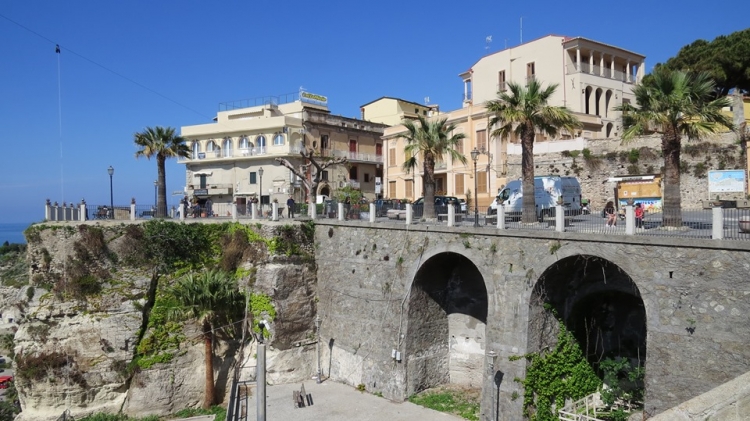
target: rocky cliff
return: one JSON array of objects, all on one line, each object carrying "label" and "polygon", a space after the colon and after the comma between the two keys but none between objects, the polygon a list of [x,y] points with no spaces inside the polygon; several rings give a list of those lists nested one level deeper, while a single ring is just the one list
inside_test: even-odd
[{"label": "rocky cliff", "polygon": [[[204,348],[197,325],[189,320],[176,324],[165,321],[165,309],[169,304],[168,287],[183,274],[218,267],[232,274],[250,301],[252,316],[271,319],[268,382],[286,382],[309,378],[314,372],[312,350],[316,296],[311,225],[208,223],[188,224],[156,221],[127,225],[104,222],[34,225],[27,231],[29,275],[30,294],[19,293],[19,326],[15,338],[17,386],[23,411],[18,420],[53,420],[68,408],[75,417],[94,412],[123,412],[130,415],[163,415],[202,403],[205,382]],[[214,367],[218,400],[222,400],[236,370],[243,381],[254,378],[254,342],[247,339],[243,350],[241,330],[230,327],[215,340]]]}]

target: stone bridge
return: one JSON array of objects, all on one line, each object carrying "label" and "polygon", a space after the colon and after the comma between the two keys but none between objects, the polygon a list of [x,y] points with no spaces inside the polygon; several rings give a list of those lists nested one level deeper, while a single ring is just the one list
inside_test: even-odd
[{"label": "stone bridge", "polygon": [[481,420],[522,420],[523,389],[513,378],[525,378],[525,360],[509,361],[509,357],[536,351],[554,344],[556,325],[544,317],[543,304],[551,305],[579,342],[590,361],[618,354],[645,365],[645,411],[650,417],[750,371],[750,243],[715,240],[596,235],[558,232],[491,231],[479,229],[380,224],[375,228],[364,224],[316,220],[316,256],[318,267],[318,295],[322,337],[328,346],[323,358],[323,371],[333,379],[355,385],[364,384],[367,390],[398,401],[429,387],[449,383],[482,388]]}]

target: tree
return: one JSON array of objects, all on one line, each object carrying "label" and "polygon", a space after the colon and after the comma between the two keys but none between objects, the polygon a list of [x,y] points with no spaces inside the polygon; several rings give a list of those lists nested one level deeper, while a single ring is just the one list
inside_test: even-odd
[{"label": "tree", "polygon": [[[655,66],[655,70],[673,70],[708,73],[715,82],[716,93],[720,96],[726,96],[730,90],[735,89],[746,92],[750,91],[750,28],[727,35],[719,36],[710,42],[700,39],[681,48],[677,55],[668,59],[666,63],[659,63]],[[653,78],[650,74],[643,80],[644,84],[650,84]]]},{"label": "tree", "polygon": [[[314,150],[311,148],[307,148],[299,152],[303,159],[302,163],[295,167],[290,161],[284,158],[276,158],[275,160],[286,167],[300,179],[307,189],[308,195],[308,201],[310,205],[308,211],[310,216],[313,215],[317,190],[323,175],[325,169],[332,166],[346,163],[347,159],[343,157],[334,158],[314,157]],[[308,176],[308,172],[312,166],[316,171]]]},{"label": "tree", "polygon": [[492,127],[497,127],[493,132],[493,136],[505,137],[513,134],[521,140],[522,152],[522,165],[523,191],[528,193],[523,195],[522,222],[531,224],[537,220],[534,190],[534,163],[533,148],[536,132],[544,133],[551,137],[556,137],[562,129],[572,135],[582,125],[569,109],[563,106],[552,106],[547,103],[556,90],[557,85],[553,84],[543,89],[541,82],[531,79],[526,87],[520,84],[509,82],[507,91],[498,93],[498,99],[487,102],[487,110],[494,114],[490,123]]},{"label": "tree", "polygon": [[214,379],[213,358],[214,331],[231,332],[235,326],[234,322],[241,319],[245,304],[244,297],[234,280],[224,272],[216,270],[212,270],[195,275],[191,273],[180,279],[170,290],[181,306],[169,308],[168,317],[173,320],[194,319],[201,325],[201,336],[204,342],[205,360],[205,393],[203,407],[207,409],[216,403]]},{"label": "tree", "polygon": [[638,105],[626,104],[616,108],[623,113],[623,125],[625,129],[622,136],[623,140],[627,141],[639,135],[656,132],[661,133],[662,151],[664,159],[663,225],[677,227],[682,225],[681,211],[680,166],[681,138],[685,136],[691,140],[696,140],[708,134],[715,133],[722,127],[732,128],[731,118],[722,113],[722,108],[728,106],[730,101],[726,96],[714,97],[715,85],[708,73],[690,73],[660,69],[653,73],[651,82],[637,85],[632,89]]},{"label": "tree", "polygon": [[404,149],[407,158],[403,165],[403,169],[408,173],[416,169],[418,162],[418,156],[421,155],[423,163],[423,172],[422,176],[423,184],[424,208],[423,213],[424,217],[435,218],[435,213],[435,180],[434,175],[436,160],[441,160],[447,155],[453,160],[466,164],[467,160],[465,156],[460,153],[456,149],[460,141],[465,138],[465,133],[453,133],[456,128],[455,124],[447,124],[447,119],[428,120],[419,115],[418,121],[408,120],[403,123],[407,133],[403,136],[406,142]]},{"label": "tree", "polygon": [[153,128],[148,127],[142,132],[135,133],[134,138],[134,143],[141,149],[136,152],[135,158],[145,157],[150,160],[152,156],[156,158],[158,177],[157,202],[156,217],[166,218],[167,214],[165,169],[165,163],[167,158],[178,157],[182,157],[186,158],[190,156],[190,150],[185,143],[185,139],[175,134],[175,129],[170,127],[165,128],[158,126]]}]

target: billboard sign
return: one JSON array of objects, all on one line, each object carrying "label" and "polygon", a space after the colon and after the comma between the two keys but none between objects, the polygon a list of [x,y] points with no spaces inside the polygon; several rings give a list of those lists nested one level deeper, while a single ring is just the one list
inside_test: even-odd
[{"label": "billboard sign", "polygon": [[712,171],[708,171],[708,189],[710,193],[721,193],[738,192],[743,193],[745,190],[745,170],[714,170]]},{"label": "billboard sign", "polygon": [[308,102],[315,103],[323,105],[327,104],[327,97],[325,96],[302,91],[300,95],[301,100]]}]

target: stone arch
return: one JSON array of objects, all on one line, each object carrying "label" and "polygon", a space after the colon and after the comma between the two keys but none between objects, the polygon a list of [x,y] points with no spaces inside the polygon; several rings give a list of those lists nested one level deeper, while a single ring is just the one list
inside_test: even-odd
[{"label": "stone arch", "polygon": [[603,91],[601,88],[597,88],[595,92],[595,115],[601,117],[602,115],[601,109],[602,103],[602,97]]},{"label": "stone arch", "polygon": [[577,254],[562,258],[546,268],[531,291],[528,324],[528,352],[536,352],[546,347],[552,347],[556,341],[558,326],[555,320],[550,317],[544,306],[552,307],[567,329],[573,333],[586,357],[592,365],[604,358],[617,356],[627,358],[635,365],[645,366],[647,355],[647,310],[639,289],[634,281],[620,266],[602,257],[584,254]]},{"label": "stone arch", "polygon": [[610,138],[612,134],[613,124],[614,123],[609,122],[606,126],[606,138]]},{"label": "stone arch", "polygon": [[331,191],[330,186],[326,183],[321,183],[318,187],[318,193],[316,194],[326,196],[330,198],[331,196]]},{"label": "stone arch", "polygon": [[429,388],[449,383],[481,388],[484,363],[485,331],[488,314],[488,294],[484,278],[477,266],[467,257],[460,253],[452,251],[442,251],[428,257],[415,272],[408,297],[407,326],[403,349],[406,372],[406,388],[407,396]]},{"label": "stone arch", "polygon": [[587,86],[585,89],[585,114],[591,114],[591,110],[592,92],[593,88],[591,86]]},{"label": "stone arch", "polygon": [[604,117],[606,118],[610,117],[608,115],[608,110],[610,109],[613,92],[612,90],[608,90],[606,91],[605,100]]}]

